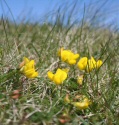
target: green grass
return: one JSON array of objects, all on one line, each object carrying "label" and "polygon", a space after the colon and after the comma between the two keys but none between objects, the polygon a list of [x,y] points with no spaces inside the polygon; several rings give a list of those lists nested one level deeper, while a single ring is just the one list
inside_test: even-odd
[{"label": "green grass", "polygon": [[[98,28],[94,28],[84,23],[80,26],[76,27],[72,25],[63,26],[62,24],[58,22],[55,25],[47,24],[40,25],[36,24],[22,24],[16,25],[9,22],[10,21],[2,20],[0,22],[0,124],[29,125],[48,125],[61,124],[59,119],[68,119],[66,125],[108,125],[115,125],[119,124],[118,115],[119,117],[119,65],[118,61],[119,57],[119,36],[118,32],[109,31],[108,29]],[[79,74],[84,74],[84,72],[78,70],[77,66],[74,67],[60,61],[60,60],[57,56],[57,52],[60,47],[64,47],[66,49],[70,49],[74,52],[80,54],[80,58],[85,56],[89,57],[92,56],[96,59],[100,59],[103,61],[103,65],[101,67],[98,71],[94,71],[85,74],[84,80],[82,86],[78,86],[76,79]],[[18,69],[19,65],[22,61],[24,56],[35,60],[36,64],[36,69],[38,70],[39,74],[38,78],[30,79],[25,78],[22,74],[20,74]],[[70,67],[70,72],[67,80],[63,84],[62,86],[57,86],[47,78],[47,70],[56,71],[57,67],[61,67],[65,68]],[[77,95],[86,95],[92,102],[89,108],[82,111],[77,109],[73,105],[64,103],[64,97],[68,94],[73,101]],[[12,96],[13,90],[21,89],[21,96],[17,99],[13,99]],[[65,113],[68,115],[64,118],[63,113]]]}]

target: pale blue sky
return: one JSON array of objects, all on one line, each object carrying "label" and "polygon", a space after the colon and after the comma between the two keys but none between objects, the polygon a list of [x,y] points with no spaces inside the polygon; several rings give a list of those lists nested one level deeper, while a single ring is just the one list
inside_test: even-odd
[{"label": "pale blue sky", "polygon": [[[100,9],[101,13],[102,14],[97,16],[103,16],[101,17],[107,21],[104,22],[108,22],[113,20],[118,23],[119,19],[119,0],[0,0],[0,17],[3,17],[1,16],[11,19],[12,21],[14,16],[15,21],[18,22],[22,21],[23,19],[28,20],[32,22],[41,20],[44,16],[46,14],[56,12],[56,11],[59,6],[61,7],[63,11],[60,13],[66,13],[66,17],[68,15],[70,15],[73,4],[77,2],[75,9],[75,10],[72,16],[72,20],[77,20],[75,19],[79,18],[83,16],[84,9],[84,5],[86,13],[85,16],[89,18],[91,14],[95,13],[96,8],[97,9]],[[50,21],[53,21],[53,18],[50,18]],[[90,5],[90,8],[87,6]],[[55,18],[55,14],[53,17]],[[66,9],[63,9],[64,8]]]}]

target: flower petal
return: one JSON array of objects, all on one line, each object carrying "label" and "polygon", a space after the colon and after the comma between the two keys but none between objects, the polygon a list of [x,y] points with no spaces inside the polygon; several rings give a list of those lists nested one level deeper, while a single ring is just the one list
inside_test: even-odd
[{"label": "flower petal", "polygon": [[84,57],[80,59],[77,65],[80,70],[85,70],[88,62],[88,58],[86,57]]},{"label": "flower petal", "polygon": [[98,60],[96,64],[96,68],[98,68],[104,63],[100,60]]},{"label": "flower petal", "polygon": [[71,65],[76,64],[76,60],[70,60],[67,62]]},{"label": "flower petal", "polygon": [[48,74],[47,75],[50,80],[53,80],[54,74],[50,71],[46,73]]},{"label": "flower petal", "polygon": [[23,59],[25,63],[25,64],[30,62],[30,60],[28,58],[24,57]]}]

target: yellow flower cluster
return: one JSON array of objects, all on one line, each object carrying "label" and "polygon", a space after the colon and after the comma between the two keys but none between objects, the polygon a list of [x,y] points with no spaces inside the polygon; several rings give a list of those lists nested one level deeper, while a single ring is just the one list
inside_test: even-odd
[{"label": "yellow flower cluster", "polygon": [[[71,65],[75,65],[75,63],[80,70],[84,70],[86,72],[91,72],[92,70],[100,68],[103,62],[101,60],[97,60],[97,62],[92,56],[89,60],[87,57],[83,57],[77,62],[78,57],[79,59],[79,54],[75,54],[70,50],[65,50],[64,48],[60,48],[58,51],[58,56],[60,57],[61,61],[65,62]],[[53,81],[55,84],[59,85],[63,83],[63,82],[67,77],[67,72],[64,71],[60,69],[58,69],[54,75],[50,70],[47,74],[49,79]],[[76,101],[70,100],[68,95],[66,95],[66,97],[64,99],[65,102],[71,104],[75,107],[81,110],[88,108],[90,106],[91,102],[87,97],[83,96],[82,100]],[[84,75],[79,75],[77,79],[77,83],[80,85],[82,85],[84,79]]]},{"label": "yellow flower cluster", "polygon": [[29,60],[28,58],[24,57],[23,61],[20,65],[19,68],[20,66],[20,71],[28,78],[34,78],[38,76],[38,71],[37,73],[34,66],[35,64],[34,60]]},{"label": "yellow flower cluster", "polygon": [[62,61],[67,63],[71,65],[72,65],[76,64],[76,60],[79,58],[79,54],[75,54],[70,50],[64,50],[64,48],[61,48],[58,52],[58,56],[62,58],[61,59]]},{"label": "yellow flower cluster", "polygon": [[[61,69],[59,67],[54,75],[50,70],[47,74],[48,78],[52,81],[57,85],[58,85],[62,84],[65,79],[67,78],[68,74],[68,69]],[[71,65],[72,65],[76,64],[76,60],[79,58],[79,54],[75,54],[70,50],[64,50],[64,48],[62,48],[58,50],[58,55],[61,59],[62,61],[67,63]]]},{"label": "yellow flower cluster", "polygon": [[[84,71],[89,72],[96,68],[96,69],[100,67],[102,65],[102,61],[101,60],[95,61],[95,60],[92,56],[91,59],[89,59],[86,57],[81,58],[78,62],[78,64],[77,61],[78,57],[79,59],[79,54],[74,54],[71,50],[67,50],[62,47],[62,49],[61,47],[58,51],[58,55],[61,59],[61,61],[65,62],[71,65],[72,65],[76,64],[77,62],[77,65],[80,70],[86,70]],[[67,73],[69,73],[61,69],[57,69],[56,73],[54,75],[50,70],[47,74],[49,79],[54,82],[54,83],[58,85],[62,84],[65,79],[67,78]],[[83,79],[83,75],[82,75],[78,77],[77,82],[81,85],[82,85]]]},{"label": "yellow flower cluster", "polygon": [[57,85],[58,85],[62,84],[65,79],[67,78],[67,74],[68,70],[66,69],[61,69],[59,67],[54,75],[50,70],[47,74],[49,79],[55,83]]},{"label": "yellow flower cluster", "polygon": [[92,56],[91,59],[86,58],[88,57],[84,57],[82,58],[81,58],[77,64],[78,68],[81,70],[86,70],[84,71],[89,72],[93,70],[93,69],[97,69],[102,65],[102,61],[101,60],[95,61],[95,60]]},{"label": "yellow flower cluster", "polygon": [[[79,97],[83,100],[77,101],[73,101],[69,99],[69,95],[66,95],[64,99],[64,102],[67,103],[71,104],[78,109],[81,110],[87,109],[91,104],[91,101],[85,96],[84,95],[78,96],[79,99]],[[76,96],[76,98],[77,98],[77,97]]]},{"label": "yellow flower cluster", "polygon": [[[60,57],[61,61],[65,62],[71,65],[75,65],[75,63],[80,70],[84,70],[86,72],[90,72],[94,69],[96,69],[100,68],[103,62],[101,60],[97,60],[97,62],[92,56],[89,60],[87,57],[82,57],[78,62],[77,64],[77,59],[78,59],[80,55],[78,54],[73,53],[71,50],[67,50],[63,48],[60,48],[58,51],[58,56]],[[35,64],[34,60],[29,60],[28,58],[24,57],[23,62],[20,64],[19,68],[20,66],[20,71],[28,78],[34,78],[38,76],[38,72],[35,69]],[[58,68],[55,73],[54,73],[50,71],[47,72],[47,75],[49,79],[57,85],[59,85],[63,84],[63,82],[67,79],[68,75],[69,69],[64,69]],[[67,104],[68,103],[81,110],[88,108],[90,106],[91,102],[86,96],[83,96],[82,100],[78,100],[78,102],[76,99],[72,101],[73,100],[70,100],[68,95],[67,95],[64,100]],[[82,85],[84,79],[84,75],[80,75],[79,77],[78,75],[77,83],[80,85]]]},{"label": "yellow flower cluster", "polygon": [[78,109],[81,110],[88,108],[91,103],[91,102],[86,96],[82,101],[76,102],[71,103]]}]

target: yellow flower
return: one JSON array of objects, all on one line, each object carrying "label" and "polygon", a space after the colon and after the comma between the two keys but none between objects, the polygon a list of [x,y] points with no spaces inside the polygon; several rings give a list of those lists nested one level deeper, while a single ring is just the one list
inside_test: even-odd
[{"label": "yellow flower", "polygon": [[79,54],[75,54],[70,50],[64,50],[62,47],[58,52],[58,56],[62,58],[61,59],[62,61],[67,63],[71,65],[72,65],[76,64],[76,60],[79,58]]},{"label": "yellow flower", "polygon": [[100,66],[104,63],[100,60],[99,59],[96,63],[96,68],[100,68]]},{"label": "yellow flower", "polygon": [[95,67],[96,66],[96,62],[94,58],[92,56],[91,59],[88,60],[88,65],[87,63],[86,71],[88,72],[92,71]]},{"label": "yellow flower", "polygon": [[81,70],[85,70],[87,66],[88,60],[88,58],[86,57],[82,57],[84,58],[81,58],[77,64],[78,68]]},{"label": "yellow flower", "polygon": [[84,98],[83,101],[78,102],[74,102],[72,103],[77,109],[82,110],[88,108],[91,103],[91,102],[88,98]]},{"label": "yellow flower", "polygon": [[84,57],[82,58],[81,58],[77,64],[78,68],[81,70],[85,70],[87,72],[91,72],[93,69],[98,68],[102,65],[102,61],[100,60],[97,61],[97,63],[93,57],[91,57],[91,59],[86,58],[88,57]]},{"label": "yellow flower", "polygon": [[79,75],[81,76],[78,76],[77,81],[79,85],[82,85],[83,79],[83,75]]},{"label": "yellow flower", "polygon": [[26,64],[30,62],[30,60],[28,58],[24,57],[22,62],[20,63],[19,68],[21,68]]},{"label": "yellow flower", "polygon": [[38,76],[38,72],[35,71],[35,66],[34,68],[35,63],[34,60],[29,60],[28,58],[24,57],[23,61],[20,65],[19,68],[20,66],[20,71],[28,78],[34,78]]},{"label": "yellow flower", "polygon": [[57,85],[59,85],[63,83],[63,82],[67,77],[67,71],[63,70],[58,68],[55,74],[53,74],[50,70],[47,74],[48,78],[52,81]]}]

